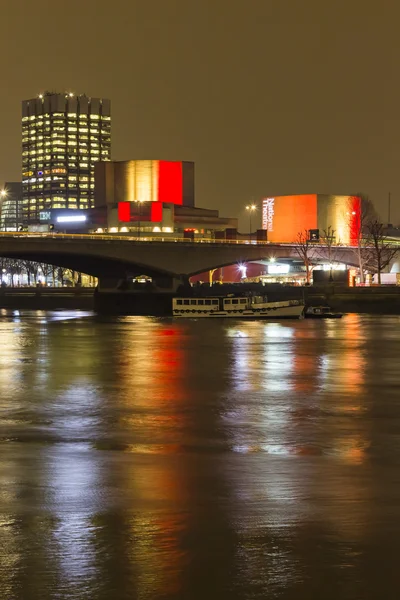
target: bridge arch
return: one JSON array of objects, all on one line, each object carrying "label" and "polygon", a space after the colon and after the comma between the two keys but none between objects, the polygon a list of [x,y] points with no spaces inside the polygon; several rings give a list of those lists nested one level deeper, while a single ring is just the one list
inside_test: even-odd
[{"label": "bridge arch", "polygon": [[[295,245],[232,243],[189,242],[176,240],[160,241],[146,241],[112,236],[52,235],[17,234],[12,236],[0,234],[0,256],[42,262],[83,272],[99,278],[110,278],[119,279],[127,276],[145,274],[154,278],[160,277],[179,278],[183,276],[188,277],[214,269],[234,264],[281,258],[299,258]],[[345,247],[336,247],[335,252],[337,261],[356,266],[356,254],[353,248]],[[324,248],[319,245],[319,258],[323,258]],[[325,249],[325,259],[329,253]]]},{"label": "bridge arch", "polygon": [[33,249],[29,250],[22,250],[15,246],[11,246],[8,250],[1,250],[0,255],[5,258],[24,260],[47,264],[65,268],[80,272],[99,278],[113,278],[120,279],[128,276],[147,275],[154,278],[161,277],[174,277],[176,274],[163,269],[159,269],[145,263],[113,257],[93,255],[89,253],[84,255],[66,251],[63,249],[56,251],[50,251]]}]

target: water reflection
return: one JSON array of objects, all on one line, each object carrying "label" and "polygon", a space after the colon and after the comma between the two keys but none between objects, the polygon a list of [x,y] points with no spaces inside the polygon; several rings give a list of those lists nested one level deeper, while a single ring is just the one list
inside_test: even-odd
[{"label": "water reflection", "polygon": [[[176,322],[161,319],[123,318],[109,321],[82,314],[21,314],[0,314],[0,482],[0,597],[21,599],[64,598],[234,598],[362,598],[393,597],[396,553],[390,542],[399,520],[400,488],[396,474],[400,455],[397,352],[397,317],[370,318],[353,315],[333,322],[232,323]],[[379,560],[381,577],[376,578],[370,566]]]}]

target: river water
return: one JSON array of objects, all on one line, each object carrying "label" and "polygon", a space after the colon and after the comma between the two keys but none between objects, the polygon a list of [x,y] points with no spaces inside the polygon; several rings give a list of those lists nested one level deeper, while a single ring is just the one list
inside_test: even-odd
[{"label": "river water", "polygon": [[202,599],[391,600],[399,597],[400,482],[400,318],[350,315],[338,321],[243,322],[213,321],[176,322],[171,319],[128,317],[103,320],[87,312],[14,312],[0,312],[0,600],[88,599],[92,600]]}]

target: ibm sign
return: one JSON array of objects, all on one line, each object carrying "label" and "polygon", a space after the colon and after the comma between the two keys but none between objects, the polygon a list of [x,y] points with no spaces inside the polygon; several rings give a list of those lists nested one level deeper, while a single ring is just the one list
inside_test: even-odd
[{"label": "ibm sign", "polygon": [[51,212],[49,211],[40,211],[39,214],[39,221],[42,222],[49,222],[51,219]]}]

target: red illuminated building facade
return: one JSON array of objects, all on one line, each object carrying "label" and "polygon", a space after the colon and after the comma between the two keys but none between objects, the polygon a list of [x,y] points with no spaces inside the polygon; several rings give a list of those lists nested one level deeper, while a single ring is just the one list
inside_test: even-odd
[{"label": "red illuminated building facade", "polygon": [[219,217],[218,210],[195,208],[194,163],[185,161],[141,160],[99,162],[96,166],[95,207],[106,207],[107,211],[108,231],[113,232],[168,233],[180,234],[190,237],[197,234],[206,236],[226,230],[237,230],[237,219]]},{"label": "red illuminated building facade", "polygon": [[301,195],[280,196],[264,198],[262,209],[262,228],[267,231],[268,241],[279,243],[293,243],[301,231],[319,230],[319,235],[323,236],[329,228],[335,232],[335,241],[339,243],[356,245],[357,241],[357,235],[360,228],[361,206],[361,199],[357,196],[312,194]]},{"label": "red illuminated building facade", "polygon": [[100,206],[117,204],[121,202],[161,202],[194,207],[194,163],[185,161],[141,160],[130,160],[128,161],[112,161],[99,163],[96,167],[96,181],[95,204]]}]

